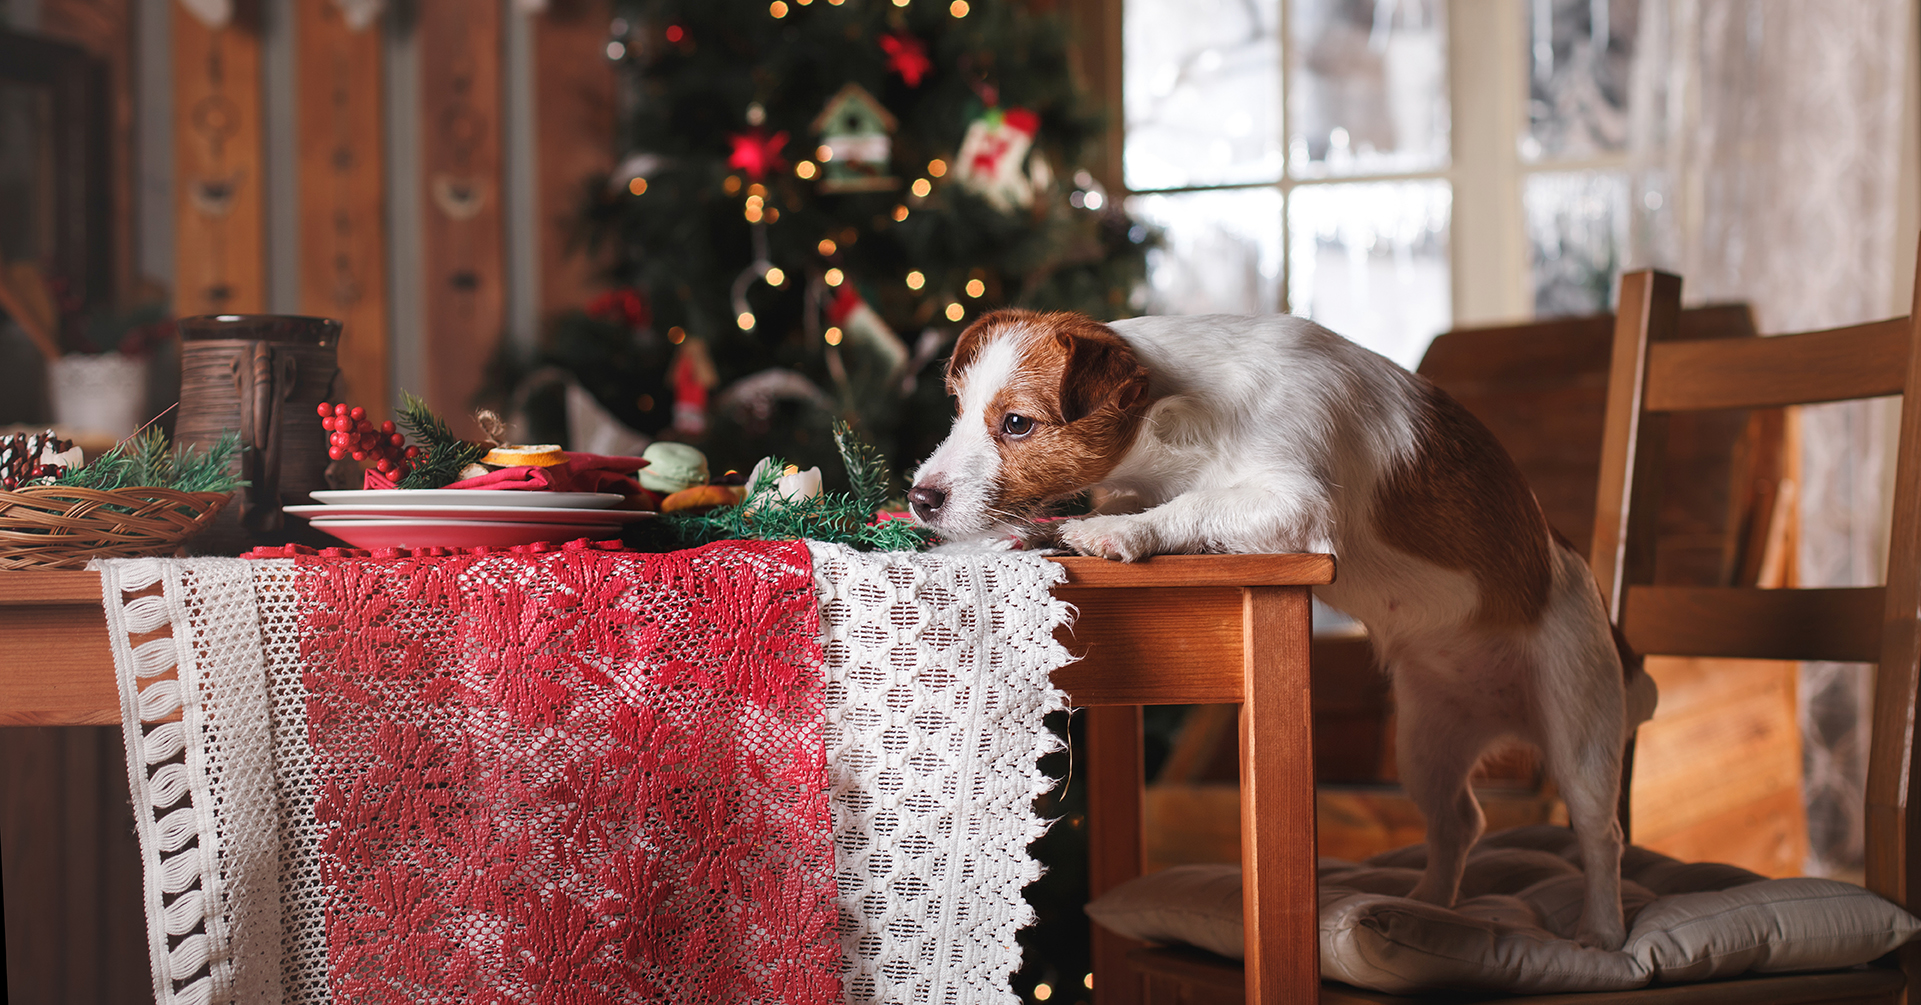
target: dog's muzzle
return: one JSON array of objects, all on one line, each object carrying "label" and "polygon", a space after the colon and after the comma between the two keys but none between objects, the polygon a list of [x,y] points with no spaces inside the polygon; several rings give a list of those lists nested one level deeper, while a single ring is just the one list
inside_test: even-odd
[{"label": "dog's muzzle", "polygon": [[913,514],[924,523],[932,522],[946,501],[946,492],[928,485],[917,485],[908,492],[908,501]]}]

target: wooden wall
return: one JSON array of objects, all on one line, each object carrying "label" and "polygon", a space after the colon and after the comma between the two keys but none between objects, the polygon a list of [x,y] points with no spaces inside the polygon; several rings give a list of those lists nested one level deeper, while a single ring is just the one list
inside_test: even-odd
[{"label": "wooden wall", "polygon": [[[610,0],[553,0],[547,13],[516,23],[512,0],[423,0],[397,5],[387,20],[355,32],[330,0],[237,0],[234,23],[211,29],[171,0],[38,0],[38,31],[79,44],[101,58],[108,70],[113,299],[138,299],[136,178],[170,175],[175,314],[272,310],[332,316],[347,322],[341,350],[343,396],[381,413],[399,393],[393,375],[400,354],[423,351],[427,385],[408,388],[463,425],[488,357],[506,332],[510,265],[505,218],[510,198],[531,200],[533,281],[539,315],[583,305],[602,287],[594,264],[576,254],[572,227],[589,180],[615,162],[614,66],[605,58]],[[5,891],[7,1001],[18,1003],[131,1003],[151,999],[137,854],[117,730],[0,729],[0,887]],[[136,3],[166,4],[170,37],[172,122],[134,122]],[[502,171],[509,140],[508,35],[528,32],[533,118],[521,131],[535,146],[532,176],[511,192]],[[397,157],[384,126],[405,94],[421,127],[411,160]],[[146,128],[170,133],[174,161],[163,170],[136,162],[137,133]],[[293,150],[270,156],[265,116],[291,107]],[[397,329],[393,318],[400,283],[422,305],[423,330]],[[296,198],[296,234],[275,234],[267,199]],[[274,58],[292,59],[292,93],[276,104],[268,71]],[[274,300],[275,255],[298,278],[293,299]],[[388,76],[396,65],[416,71],[403,88]],[[419,209],[410,220],[395,216],[401,205]],[[396,200],[401,184],[415,197]]]}]

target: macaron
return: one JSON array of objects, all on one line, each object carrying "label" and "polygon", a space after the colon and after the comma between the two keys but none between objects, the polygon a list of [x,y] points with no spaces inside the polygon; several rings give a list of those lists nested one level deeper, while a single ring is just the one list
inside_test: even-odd
[{"label": "macaron", "polygon": [[641,456],[649,463],[638,472],[636,477],[643,488],[663,494],[671,494],[694,486],[707,484],[709,477],[708,463],[704,454],[696,448],[686,444],[668,441],[659,441],[648,446]]}]

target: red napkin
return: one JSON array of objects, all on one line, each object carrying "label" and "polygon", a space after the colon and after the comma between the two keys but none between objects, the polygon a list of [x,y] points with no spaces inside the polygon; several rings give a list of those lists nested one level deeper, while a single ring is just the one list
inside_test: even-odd
[{"label": "red napkin", "polygon": [[[638,457],[598,455],[568,451],[565,464],[544,467],[522,466],[504,468],[449,484],[444,488],[465,490],[508,491],[603,492],[630,496],[642,494],[643,490],[632,475],[650,462]],[[396,482],[374,469],[365,472],[364,488],[372,490],[394,489]]]}]

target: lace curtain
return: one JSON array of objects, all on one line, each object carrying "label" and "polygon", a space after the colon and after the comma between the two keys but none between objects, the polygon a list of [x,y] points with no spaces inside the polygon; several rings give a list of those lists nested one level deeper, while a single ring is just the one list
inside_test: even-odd
[{"label": "lace curtain", "polygon": [[[1629,267],[1656,266],[1680,273],[1690,303],[1739,300],[1752,304],[1762,331],[1797,331],[1848,324],[1903,313],[1910,279],[1898,252],[1917,235],[1897,232],[1904,89],[1912,0],[1642,0],[1641,36],[1630,104],[1635,218]],[[1801,529],[1797,558],[1800,585],[1871,585],[1882,581],[1895,407],[1880,400],[1802,409]],[[1863,802],[1871,680],[1864,665],[1804,664],[1801,708],[1812,875],[1849,874],[1861,868]]]}]

